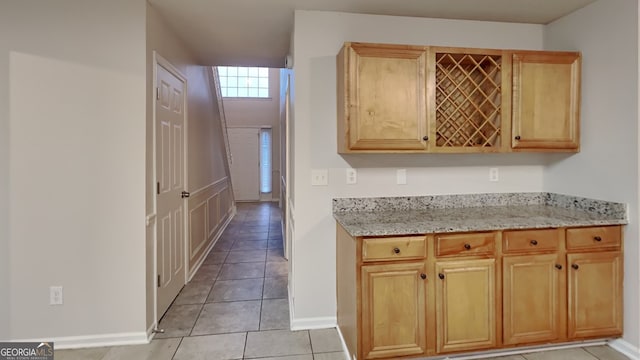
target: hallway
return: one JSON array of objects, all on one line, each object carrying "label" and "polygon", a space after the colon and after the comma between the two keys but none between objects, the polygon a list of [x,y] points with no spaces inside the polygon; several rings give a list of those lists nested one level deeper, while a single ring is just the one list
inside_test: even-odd
[{"label": "hallway", "polygon": [[56,359],[109,360],[113,359],[132,360],[150,359],[157,360],[239,359],[300,360],[344,360],[341,344],[335,329],[300,331],[289,331],[289,312],[287,288],[288,262],[284,259],[279,207],[274,203],[238,203],[237,213],[192,280],[182,290],[161,321],[159,327],[165,330],[165,334],[157,334],[151,344],[144,345],[56,351]]}]

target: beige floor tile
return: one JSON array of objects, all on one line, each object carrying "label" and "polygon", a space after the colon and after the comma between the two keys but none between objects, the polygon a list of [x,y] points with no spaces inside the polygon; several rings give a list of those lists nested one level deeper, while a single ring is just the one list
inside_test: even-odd
[{"label": "beige floor tile", "polygon": [[282,239],[269,239],[268,244],[268,249],[274,249],[283,248],[283,243]]},{"label": "beige floor tile", "polygon": [[229,252],[229,256],[226,259],[225,263],[229,264],[230,263],[234,263],[257,262],[265,262],[267,250],[251,250],[247,251],[233,251]]},{"label": "beige floor tile", "polygon": [[601,360],[629,360],[629,358],[621,353],[618,352],[612,348],[603,344],[602,346],[595,346],[585,347],[584,349],[588,352],[596,357]]},{"label": "beige floor tile", "polygon": [[487,360],[526,360],[523,356],[519,355],[510,355],[508,356],[503,356],[486,359]]},{"label": "beige floor tile", "polygon": [[342,352],[332,352],[330,353],[314,353],[314,360],[344,360],[346,359],[346,355]]},{"label": "beige floor tile", "polygon": [[188,337],[184,338],[173,359],[174,360],[207,360],[214,359],[219,360],[242,359],[245,343],[246,333],[237,333],[233,334],[228,334]]},{"label": "beige floor tile", "polygon": [[260,300],[262,295],[264,278],[257,278],[255,279],[225,280],[220,280],[216,281],[207,299],[207,302],[220,302],[231,301],[254,300]]},{"label": "beige floor tile", "polygon": [[103,360],[129,360],[133,359],[140,360],[171,360],[176,352],[181,340],[180,338],[175,338],[171,339],[165,339],[153,340],[150,344],[112,347],[102,359]]},{"label": "beige floor tile", "polygon": [[222,264],[203,264],[198,270],[191,280],[191,282],[206,282],[212,284],[215,280],[221,268]]},{"label": "beige floor tile", "polygon": [[55,342],[54,345],[54,356],[55,360],[101,360],[106,355],[110,348],[106,347],[79,349],[59,350],[55,350]]},{"label": "beige floor tile", "polygon": [[290,329],[290,321],[289,304],[288,299],[274,299],[272,300],[263,300],[262,305],[260,328],[261,331],[266,330],[286,330]]},{"label": "beige floor tile", "polygon": [[278,248],[276,249],[271,249],[267,250],[267,262],[284,262],[288,261],[284,258],[284,255],[283,248]]},{"label": "beige floor tile", "polygon": [[253,240],[255,241],[247,240],[238,240],[232,245],[231,251],[257,250],[267,250],[267,240]]},{"label": "beige floor tile", "polygon": [[285,277],[266,277],[264,280],[263,299],[267,299],[288,298],[288,289],[287,287],[288,283],[288,279],[285,275]]},{"label": "beige floor tile", "polygon": [[288,262],[267,262],[266,265],[266,269],[265,276],[268,277],[279,277],[288,276]]},{"label": "beige floor tile", "polygon": [[220,280],[249,279],[247,278],[263,278],[265,275],[265,262],[253,262],[251,263],[242,263],[224,264],[219,275],[217,279]]},{"label": "beige floor tile", "polygon": [[567,349],[550,351],[546,351],[534,353],[523,354],[524,358],[528,360],[598,360],[598,359],[585,350],[581,348],[570,348],[572,349]]},{"label": "beige floor tile", "polygon": [[[314,360],[314,358],[312,354],[307,354],[303,355],[294,355],[290,356],[274,357],[260,358],[256,360]],[[343,359],[340,360],[344,360],[344,357]]]},{"label": "beige floor tile", "polygon": [[301,331],[275,330],[273,331],[249,332],[247,337],[247,341],[245,351],[245,358],[273,357],[291,355],[311,354],[311,348],[309,338],[308,331]]},{"label": "beige floor tile", "polygon": [[209,282],[191,282],[185,285],[172,305],[204,304],[211,290],[214,281]]},{"label": "beige floor tile", "polygon": [[214,252],[220,252],[229,251],[231,248],[235,240],[233,239],[224,238],[220,238],[214,246],[212,250]]},{"label": "beige floor tile", "polygon": [[172,305],[162,319],[158,327],[165,330],[165,332],[156,334],[155,339],[179,337],[188,336],[192,329],[199,315],[203,305]]},{"label": "beige floor tile", "polygon": [[209,253],[209,254],[205,259],[203,265],[219,264],[223,264],[229,252],[225,251],[219,252],[213,251]]},{"label": "beige floor tile", "polygon": [[268,238],[269,233],[267,228],[263,228],[265,229],[263,231],[253,232],[238,233],[236,236],[239,241],[266,241]]},{"label": "beige floor tile", "polygon": [[191,335],[204,335],[251,331],[255,331],[259,329],[261,301],[241,301],[237,302],[209,303],[204,305],[202,312],[193,329]]},{"label": "beige floor tile", "polygon": [[310,330],[310,335],[313,353],[337,352],[342,351],[342,344],[335,328],[327,329]]}]

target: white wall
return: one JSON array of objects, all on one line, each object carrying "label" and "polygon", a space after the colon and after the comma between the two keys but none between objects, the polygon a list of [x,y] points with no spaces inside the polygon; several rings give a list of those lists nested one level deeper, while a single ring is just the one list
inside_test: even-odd
[{"label": "white wall", "polygon": [[[10,282],[9,251],[9,152],[10,146],[9,137],[9,53],[10,45],[8,36],[0,36],[0,340],[6,340],[10,338],[10,317],[9,286]],[[8,2],[0,2],[0,33],[5,34],[10,34]]]},{"label": "white wall", "polygon": [[253,127],[272,126],[272,197],[275,201],[279,197],[280,179],[280,160],[279,156],[280,130],[280,69],[271,68],[269,71],[269,99],[224,98],[224,108],[228,127]]},{"label": "white wall", "polygon": [[[542,191],[545,157],[523,154],[473,155],[437,155],[339,156],[336,150],[336,55],[345,41],[350,41],[491,48],[510,48],[541,49],[543,45],[543,27],[536,25],[379,16],[330,12],[295,11],[294,66],[296,82],[294,143],[295,163],[295,230],[292,283],[294,302],[293,324],[315,318],[317,322],[330,322],[336,315],[335,284],[335,227],[331,209],[331,198],[357,196],[363,197],[460,193],[526,191]],[[330,170],[329,186],[310,187],[311,168],[326,168]],[[345,186],[345,167],[358,167],[358,184]],[[397,167],[407,168],[408,185],[395,185],[395,171]],[[501,181],[493,184],[488,181],[489,166],[500,166]]]},{"label": "white wall", "polygon": [[[222,179],[229,177],[229,173],[222,135],[218,100],[211,90],[208,73],[210,67],[197,65],[199,62],[195,55],[175,33],[155,8],[147,3],[147,58],[146,81],[147,89],[146,104],[147,108],[146,127],[146,214],[154,213],[155,185],[153,170],[153,93],[153,50],[167,60],[179,70],[188,81],[187,100],[187,128],[189,144],[188,153],[188,189],[194,196],[197,190],[209,191],[215,190],[212,185]],[[153,324],[155,317],[153,303],[156,289],[154,260],[156,255],[154,251],[154,223],[147,227],[146,240],[146,298],[146,320],[147,327]],[[228,207],[220,209],[222,214],[227,214]],[[191,197],[188,202],[200,201]],[[204,229],[209,225],[202,224]]]},{"label": "white wall", "polygon": [[625,228],[624,339],[635,346],[640,347],[639,283],[640,271],[638,233],[638,34],[638,2],[625,0],[600,0],[565,17],[547,26],[544,33],[544,46],[549,49],[571,49],[581,51],[583,55],[581,123],[581,152],[574,156],[558,158],[544,170],[544,189],[548,191],[620,202],[629,204],[630,223]]},{"label": "white wall", "polygon": [[[0,200],[2,204],[0,228],[6,229],[5,204],[9,203],[9,253],[5,255],[6,244],[0,246],[0,266],[10,266],[10,283],[0,291],[11,294],[10,339],[56,339],[69,336],[126,333],[144,334],[145,326],[144,260],[145,146],[145,0],[119,0],[107,1],[62,0],[42,1],[27,0],[23,1],[4,1],[0,10],[4,42],[0,48],[0,106],[3,110],[1,153],[10,150],[9,201]],[[48,306],[48,288],[51,284],[64,286],[64,306]],[[2,156],[0,162],[3,180],[6,175],[6,158]],[[6,187],[2,183],[0,197],[6,196]],[[8,129],[4,110],[8,108]]]}]

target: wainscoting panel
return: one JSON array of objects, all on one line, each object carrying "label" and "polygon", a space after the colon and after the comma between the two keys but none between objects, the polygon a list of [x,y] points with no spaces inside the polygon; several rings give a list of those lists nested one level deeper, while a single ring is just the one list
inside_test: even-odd
[{"label": "wainscoting panel", "polygon": [[193,272],[196,266],[201,263],[203,257],[209,249],[212,242],[218,238],[224,225],[232,213],[233,208],[229,194],[229,178],[225,177],[192,193],[189,199],[189,223],[190,227],[188,247],[189,261],[189,275]]}]

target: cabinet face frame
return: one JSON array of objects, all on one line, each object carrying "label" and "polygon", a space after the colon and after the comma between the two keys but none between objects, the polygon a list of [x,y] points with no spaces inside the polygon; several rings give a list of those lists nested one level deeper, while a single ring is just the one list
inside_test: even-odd
[{"label": "cabinet face frame", "polygon": [[[541,151],[548,150],[572,152],[578,152],[579,148],[581,65],[581,54],[574,52],[552,52],[518,51],[512,53],[513,80],[512,85],[512,130],[511,145],[514,151]],[[553,124],[547,122],[559,118],[564,126],[564,133],[560,134],[547,131]],[[560,89],[551,83],[557,83],[557,76],[566,76],[568,83],[568,93],[562,94]],[[564,110],[566,114],[548,114],[546,108],[554,108],[554,104],[559,110]],[[563,95],[566,101],[560,104],[551,102],[555,91],[561,99]]]},{"label": "cabinet face frame", "polygon": [[[362,359],[386,358],[411,355],[422,355],[426,353],[426,284],[427,280],[420,278],[421,274],[426,274],[425,263],[421,261],[379,265],[362,265],[361,270],[361,317],[363,333],[361,334],[362,354]],[[394,313],[411,319],[413,323],[398,327],[387,321],[380,321],[382,328],[378,327],[377,320],[389,320]],[[382,337],[389,339],[389,333],[393,333],[397,338],[397,344],[383,345],[376,344],[378,328],[383,332]],[[404,287],[398,285],[401,280],[405,280]],[[414,334],[403,339],[401,335]],[[377,300],[378,304],[374,307],[374,296]],[[390,293],[384,290],[397,290]],[[368,329],[367,333],[363,332]]]}]

